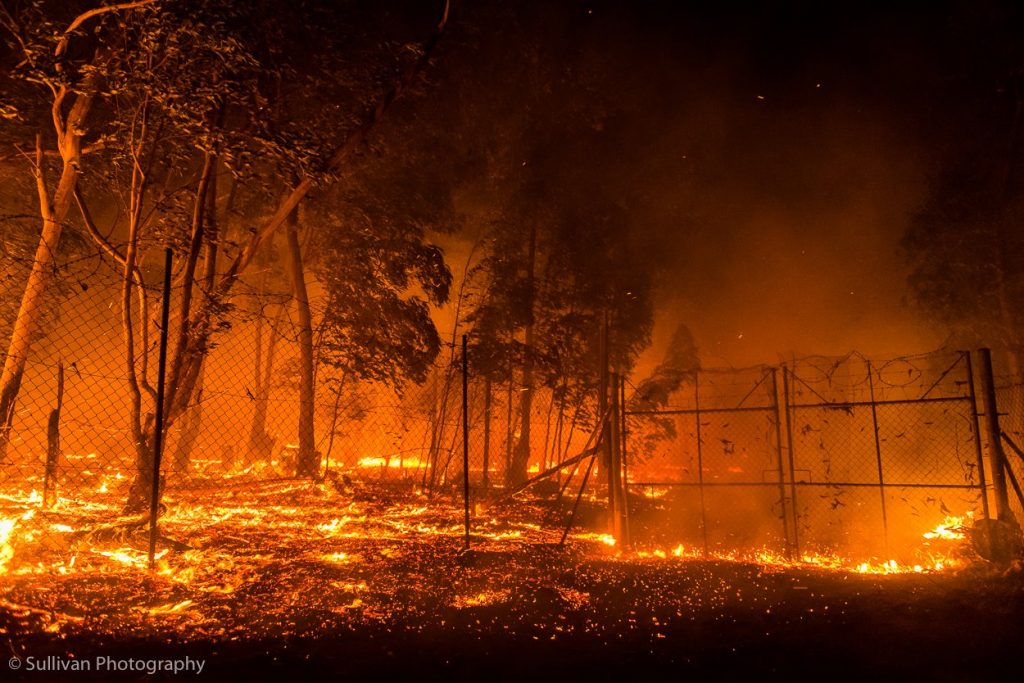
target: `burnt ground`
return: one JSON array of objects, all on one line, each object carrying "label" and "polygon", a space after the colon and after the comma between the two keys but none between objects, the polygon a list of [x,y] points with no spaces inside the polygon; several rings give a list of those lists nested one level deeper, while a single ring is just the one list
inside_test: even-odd
[{"label": "burnt ground", "polygon": [[[69,567],[66,548],[55,552],[64,564],[44,564],[24,550],[0,579],[0,643],[22,659],[47,657],[163,659],[186,656],[207,661],[202,676],[211,680],[578,680],[748,680],[1018,680],[1024,662],[1019,645],[1024,627],[1024,579],[1019,571],[975,563],[946,572],[879,575],[781,564],[647,557],[616,553],[591,537],[576,538],[567,549],[557,549],[540,524],[479,521],[475,553],[460,557],[461,540],[450,510],[353,501],[341,510],[333,499],[320,506],[257,511],[242,507],[200,511],[207,522],[197,525],[194,508],[184,517],[169,516],[164,528],[193,550],[167,550],[156,575],[134,565],[130,543],[114,561],[94,535]],[[1,680],[164,680],[171,675],[9,671],[3,664]]]}]

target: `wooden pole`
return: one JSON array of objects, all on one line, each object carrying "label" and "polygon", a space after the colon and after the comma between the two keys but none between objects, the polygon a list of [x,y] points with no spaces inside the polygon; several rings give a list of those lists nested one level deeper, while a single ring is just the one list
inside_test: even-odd
[{"label": "wooden pole", "polygon": [[1005,476],[1006,458],[1002,445],[1001,433],[990,349],[982,348],[978,351],[981,363],[981,376],[986,428],[989,446],[989,455],[991,466],[991,475],[996,508],[996,518],[1001,521],[1014,521],[1014,515],[1010,509],[1006,475]]}]

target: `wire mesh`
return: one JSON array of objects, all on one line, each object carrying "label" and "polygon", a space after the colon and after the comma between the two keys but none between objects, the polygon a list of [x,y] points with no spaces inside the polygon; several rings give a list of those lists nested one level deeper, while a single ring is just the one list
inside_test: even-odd
[{"label": "wire mesh", "polygon": [[[61,290],[26,362],[6,451],[0,462],[0,488],[41,494],[49,483],[55,496],[83,500],[124,498],[133,477],[140,471],[122,303],[123,277],[117,266],[99,255],[62,263],[50,283]],[[167,488],[210,489],[297,476],[299,406],[299,329],[290,292],[278,282],[275,288],[259,272],[236,288],[229,315],[215,333],[187,409],[168,428],[161,471]],[[392,387],[378,382],[361,381],[315,359],[314,431],[319,475],[333,474],[437,492],[449,490],[462,476],[462,416],[461,357],[447,344],[423,383]],[[530,421],[530,472],[549,467],[581,450],[592,428],[593,406],[568,402],[546,387],[524,387],[518,373],[511,380],[490,382],[473,377],[469,384],[470,480],[474,489],[504,487],[511,457],[524,432],[525,414]],[[149,287],[144,321],[133,298],[136,368],[140,383],[155,388],[160,287]],[[142,387],[139,423],[144,429],[153,410],[153,393]],[[57,404],[58,376],[62,367],[64,376],[62,402],[56,435],[49,422]],[[172,318],[168,331],[172,357],[181,322]],[[174,282],[170,310],[175,311],[186,286]],[[311,301],[315,325],[325,301],[315,294]],[[59,435],[58,458],[48,466],[47,459],[54,437]]]},{"label": "wire mesh", "polygon": [[766,547],[775,551],[852,552],[884,558],[898,556],[902,549],[920,546],[921,537],[947,517],[980,518],[982,489],[978,469],[980,448],[969,367],[964,354],[943,352],[873,363],[857,353],[840,358],[796,358],[780,368],[699,372],[672,397],[669,407],[652,411],[634,411],[629,417],[630,481],[638,495],[668,503],[670,521],[684,542],[707,544],[709,548]]},{"label": "wire mesh", "polygon": [[[702,371],[687,377],[664,405],[651,410],[627,400],[626,450],[633,503],[661,505],[674,536],[713,549],[756,547],[869,551],[882,557],[950,516],[980,517],[982,494],[978,455],[989,450],[978,430],[973,386],[963,353],[938,353],[873,362],[859,355],[794,359],[782,366]],[[160,291],[147,288],[145,305],[132,298],[135,363],[130,365],[125,333],[122,274],[116,264],[97,254],[63,261],[53,274],[54,291],[27,360],[7,446],[0,463],[2,490],[81,500],[125,499],[132,479],[142,471],[138,438],[153,410]],[[204,356],[203,369],[187,408],[169,428],[162,471],[168,489],[209,490],[299,475],[299,326],[289,288],[257,271],[238,286]],[[317,359],[313,409],[317,475],[375,481],[434,493],[458,490],[463,472],[460,348],[446,344],[424,383],[398,387],[358,379]],[[595,430],[595,398],[575,402],[549,387],[525,386],[519,373],[493,381],[471,376],[468,387],[469,479],[474,490],[505,488],[518,444],[529,434],[528,477],[583,452]],[[1007,439],[1024,446],[1024,386],[1004,379],[997,392]],[[555,494],[582,478],[581,468],[568,468],[535,490]],[[172,288],[172,311],[187,291],[201,297],[201,288],[177,281]],[[597,464],[587,494],[597,502],[607,481]],[[1024,457],[1007,450],[1014,482],[1024,481]],[[315,288],[311,303],[315,325],[327,303]],[[140,377],[141,399],[136,416],[129,368]],[[172,348],[179,338],[181,322],[172,318],[167,332]],[[28,269],[7,264],[7,276],[23,280]],[[60,411],[55,420],[60,373],[64,373]]]}]

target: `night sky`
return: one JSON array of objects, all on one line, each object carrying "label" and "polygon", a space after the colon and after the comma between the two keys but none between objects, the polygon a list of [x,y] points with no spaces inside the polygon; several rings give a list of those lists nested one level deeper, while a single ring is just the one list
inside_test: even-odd
[{"label": "night sky", "polygon": [[[655,359],[678,321],[692,328],[708,366],[774,361],[791,353],[839,354],[854,348],[871,355],[896,355],[933,349],[947,341],[946,329],[924,318],[907,298],[908,256],[900,246],[913,216],[927,200],[938,173],[971,139],[999,133],[1009,106],[1004,78],[1020,55],[1020,11],[997,3],[910,3],[887,8],[867,3],[716,3],[609,2],[556,4],[536,13],[537,31],[585,69],[601,102],[600,126],[625,140],[622,162],[604,182],[640,186],[645,200],[630,207],[669,265],[660,289],[655,342],[647,360]],[[485,61],[492,50],[517,58],[517,40],[483,25],[477,49]],[[515,73],[496,73],[503,87],[519,87]],[[550,94],[552,113],[560,107],[557,88]]]}]

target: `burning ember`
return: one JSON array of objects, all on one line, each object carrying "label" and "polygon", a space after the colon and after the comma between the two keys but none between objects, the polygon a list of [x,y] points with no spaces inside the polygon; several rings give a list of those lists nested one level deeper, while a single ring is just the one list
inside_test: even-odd
[{"label": "burning ember", "polygon": [[[380,575],[378,568],[416,558],[456,553],[462,532],[456,510],[434,504],[428,507],[414,497],[402,504],[386,506],[371,499],[356,502],[318,486],[287,485],[263,490],[261,505],[236,504],[229,498],[218,501],[169,500],[169,510],[162,523],[157,576],[168,583],[159,593],[179,597],[171,603],[152,604],[149,592],[142,591],[94,618],[105,621],[136,620],[132,615],[176,615],[199,627],[208,624],[234,593],[271,572],[304,594],[311,592],[318,603],[368,611],[392,609],[390,592],[399,589],[398,576]],[[31,493],[19,499],[7,497],[7,513],[0,521],[0,570],[6,578],[5,600],[29,609],[51,609],[54,627],[87,617],[77,586],[89,585],[95,576],[112,576],[131,585],[148,576],[143,527],[137,520],[117,518],[113,506],[79,505],[61,499],[51,510],[37,510],[37,498]],[[947,518],[923,536],[929,544],[921,549],[919,562],[909,563],[875,559],[861,560],[811,552],[793,560],[771,550],[703,554],[699,549],[683,546],[631,550],[619,547],[610,534],[581,531],[572,537],[572,551],[597,560],[623,563],[701,559],[757,565],[765,570],[820,570],[878,575],[943,571],[965,566],[965,522],[969,516]],[[560,530],[533,523],[528,505],[516,515],[509,511],[474,523],[473,545],[479,552],[516,554],[556,543]],[[452,605],[474,605],[496,600],[500,591],[452,597]],[[272,613],[295,601],[275,605],[275,599],[264,605]],[[404,590],[432,591],[425,583]],[[289,561],[297,568],[280,574]]]},{"label": "burning ember", "polygon": [[[916,574],[943,574],[951,581],[970,566],[956,531],[963,519],[946,519],[923,539],[919,565],[809,553],[792,560],[769,550],[704,555],[699,549],[683,545],[666,548],[624,548],[611,535],[580,529],[563,550],[557,548],[560,526],[538,523],[544,510],[535,502],[508,507],[479,506],[472,530],[473,553],[463,557],[459,509],[415,494],[396,501],[386,489],[362,485],[342,496],[330,486],[280,483],[211,500],[170,496],[162,522],[156,572],[148,571],[145,536],[137,519],[118,518],[115,495],[109,505],[84,505],[61,499],[47,511],[29,494],[5,498],[0,525],[0,627],[11,633],[53,635],[62,643],[130,637],[166,642],[239,647],[268,638],[317,638],[329,633],[378,634],[388,644],[396,633],[459,633],[458,641],[501,636],[544,642],[580,637],[604,640],[642,631],[658,642],[700,614],[727,614],[743,609],[761,620],[792,611],[842,615],[860,596],[903,591]],[[828,591],[803,590],[826,582]]]}]

